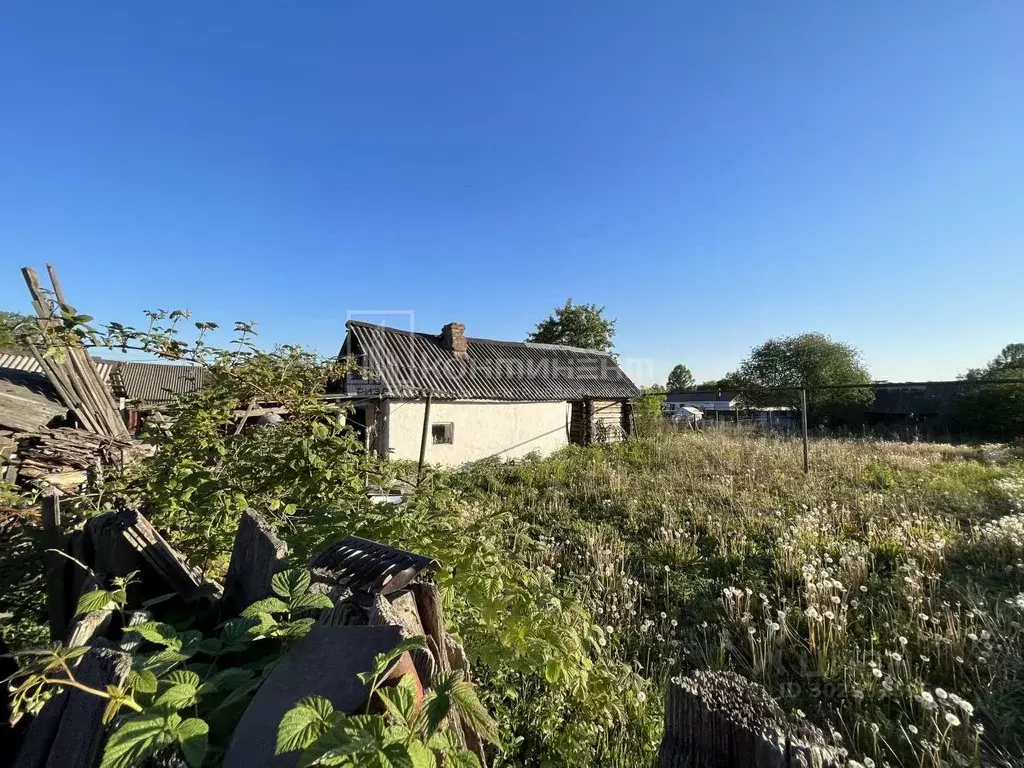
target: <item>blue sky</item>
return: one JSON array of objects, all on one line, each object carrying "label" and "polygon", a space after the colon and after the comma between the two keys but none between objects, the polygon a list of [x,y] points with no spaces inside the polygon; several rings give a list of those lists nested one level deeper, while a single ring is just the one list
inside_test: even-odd
[{"label": "blue sky", "polygon": [[0,308],[28,309],[17,267],[55,262],[73,302],[101,320],[140,321],[147,307],[189,307],[200,320],[258,320],[263,342],[302,342],[330,355],[339,347],[350,310],[410,310],[420,331],[462,320],[470,335],[518,340],[565,298],[602,304],[618,321],[617,349],[624,358],[651,361],[637,378],[648,384],[682,361],[701,379],[725,374],[754,345],[771,336],[818,330],[859,346],[875,377],[893,379],[953,377],[1024,337],[1024,8],[1019,0],[899,2],[514,2],[2,3],[0,17]]}]

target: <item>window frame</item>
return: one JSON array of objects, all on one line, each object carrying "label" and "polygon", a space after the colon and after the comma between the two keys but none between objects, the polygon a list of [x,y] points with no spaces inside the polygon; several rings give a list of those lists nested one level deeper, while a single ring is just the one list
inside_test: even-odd
[{"label": "window frame", "polygon": [[[454,422],[431,422],[431,441],[432,445],[454,445]],[[438,427],[444,430],[442,437],[447,439],[438,440],[435,431]]]}]

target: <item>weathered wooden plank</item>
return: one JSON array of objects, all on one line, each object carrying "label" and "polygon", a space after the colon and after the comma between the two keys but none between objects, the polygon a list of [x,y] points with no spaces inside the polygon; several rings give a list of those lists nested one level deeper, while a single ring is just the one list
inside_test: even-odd
[{"label": "weathered wooden plank", "polygon": [[[107,703],[106,699],[77,690],[71,690],[69,694],[46,764],[47,768],[92,768],[98,759],[102,745],[106,737],[106,730],[102,725],[102,716]],[[93,647],[84,655],[75,671],[75,677],[81,683],[102,691],[109,685],[121,686],[127,678],[131,663],[130,656],[124,652],[110,648]]]},{"label": "weathered wooden plank", "polygon": [[43,530],[43,540],[46,551],[44,558],[46,570],[46,591],[50,636],[53,641],[61,640],[67,632],[67,623],[68,607],[66,603],[66,572],[69,562],[60,553],[64,551],[65,540],[61,525],[59,495],[54,492],[47,492],[41,499],[41,515]]},{"label": "weathered wooden plank", "polygon": [[664,732],[659,751],[658,768],[786,768],[799,765],[808,768],[838,768],[843,762],[828,744],[823,733],[811,724],[788,717],[764,688],[734,673],[703,670],[696,672],[679,683],[670,684],[666,696]]},{"label": "weathered wooden plank", "polygon": [[232,614],[239,613],[251,604],[271,594],[271,581],[274,574],[283,568],[288,550],[288,545],[277,537],[272,527],[254,510],[246,510],[240,518],[225,582],[225,609]]},{"label": "weathered wooden plank", "polygon": [[362,710],[367,700],[368,688],[359,681],[357,674],[372,668],[375,655],[392,650],[401,639],[399,628],[390,626],[327,626],[318,624],[313,627],[308,635],[300,640],[275,667],[241,718],[234,732],[224,760],[224,768],[249,768],[254,765],[269,768],[290,768],[296,764],[297,752],[275,755],[275,744],[277,728],[285,712],[304,696],[318,695],[328,699],[337,711],[352,713]]},{"label": "weathered wooden plank", "polygon": [[143,515],[135,510],[121,510],[114,515],[114,522],[120,529],[125,540],[140,554],[142,558],[165,582],[171,589],[186,597],[194,593],[203,583],[200,573],[195,569],[187,565],[183,558],[170,546]]},{"label": "weathered wooden plank", "polygon": [[[379,594],[374,595],[369,620],[370,626],[398,626],[403,637],[410,637],[424,634],[416,609],[415,600],[410,593],[402,593],[405,597],[398,599],[397,604]],[[415,649],[409,652],[413,665],[422,684],[427,687],[431,687],[437,668],[437,664],[434,656],[429,649]]]}]

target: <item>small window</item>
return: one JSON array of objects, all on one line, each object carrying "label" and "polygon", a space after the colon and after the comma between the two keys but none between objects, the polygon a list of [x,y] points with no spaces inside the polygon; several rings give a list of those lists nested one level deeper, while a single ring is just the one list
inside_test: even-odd
[{"label": "small window", "polygon": [[431,428],[432,440],[433,444],[453,444],[453,423],[434,423]]}]

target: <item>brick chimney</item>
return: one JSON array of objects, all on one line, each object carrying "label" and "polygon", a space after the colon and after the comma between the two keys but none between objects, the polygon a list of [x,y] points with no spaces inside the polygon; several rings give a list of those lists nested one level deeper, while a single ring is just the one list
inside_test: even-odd
[{"label": "brick chimney", "polygon": [[441,333],[441,346],[453,354],[456,359],[468,358],[468,343],[465,336],[465,325],[457,322],[452,322],[443,327]]}]

